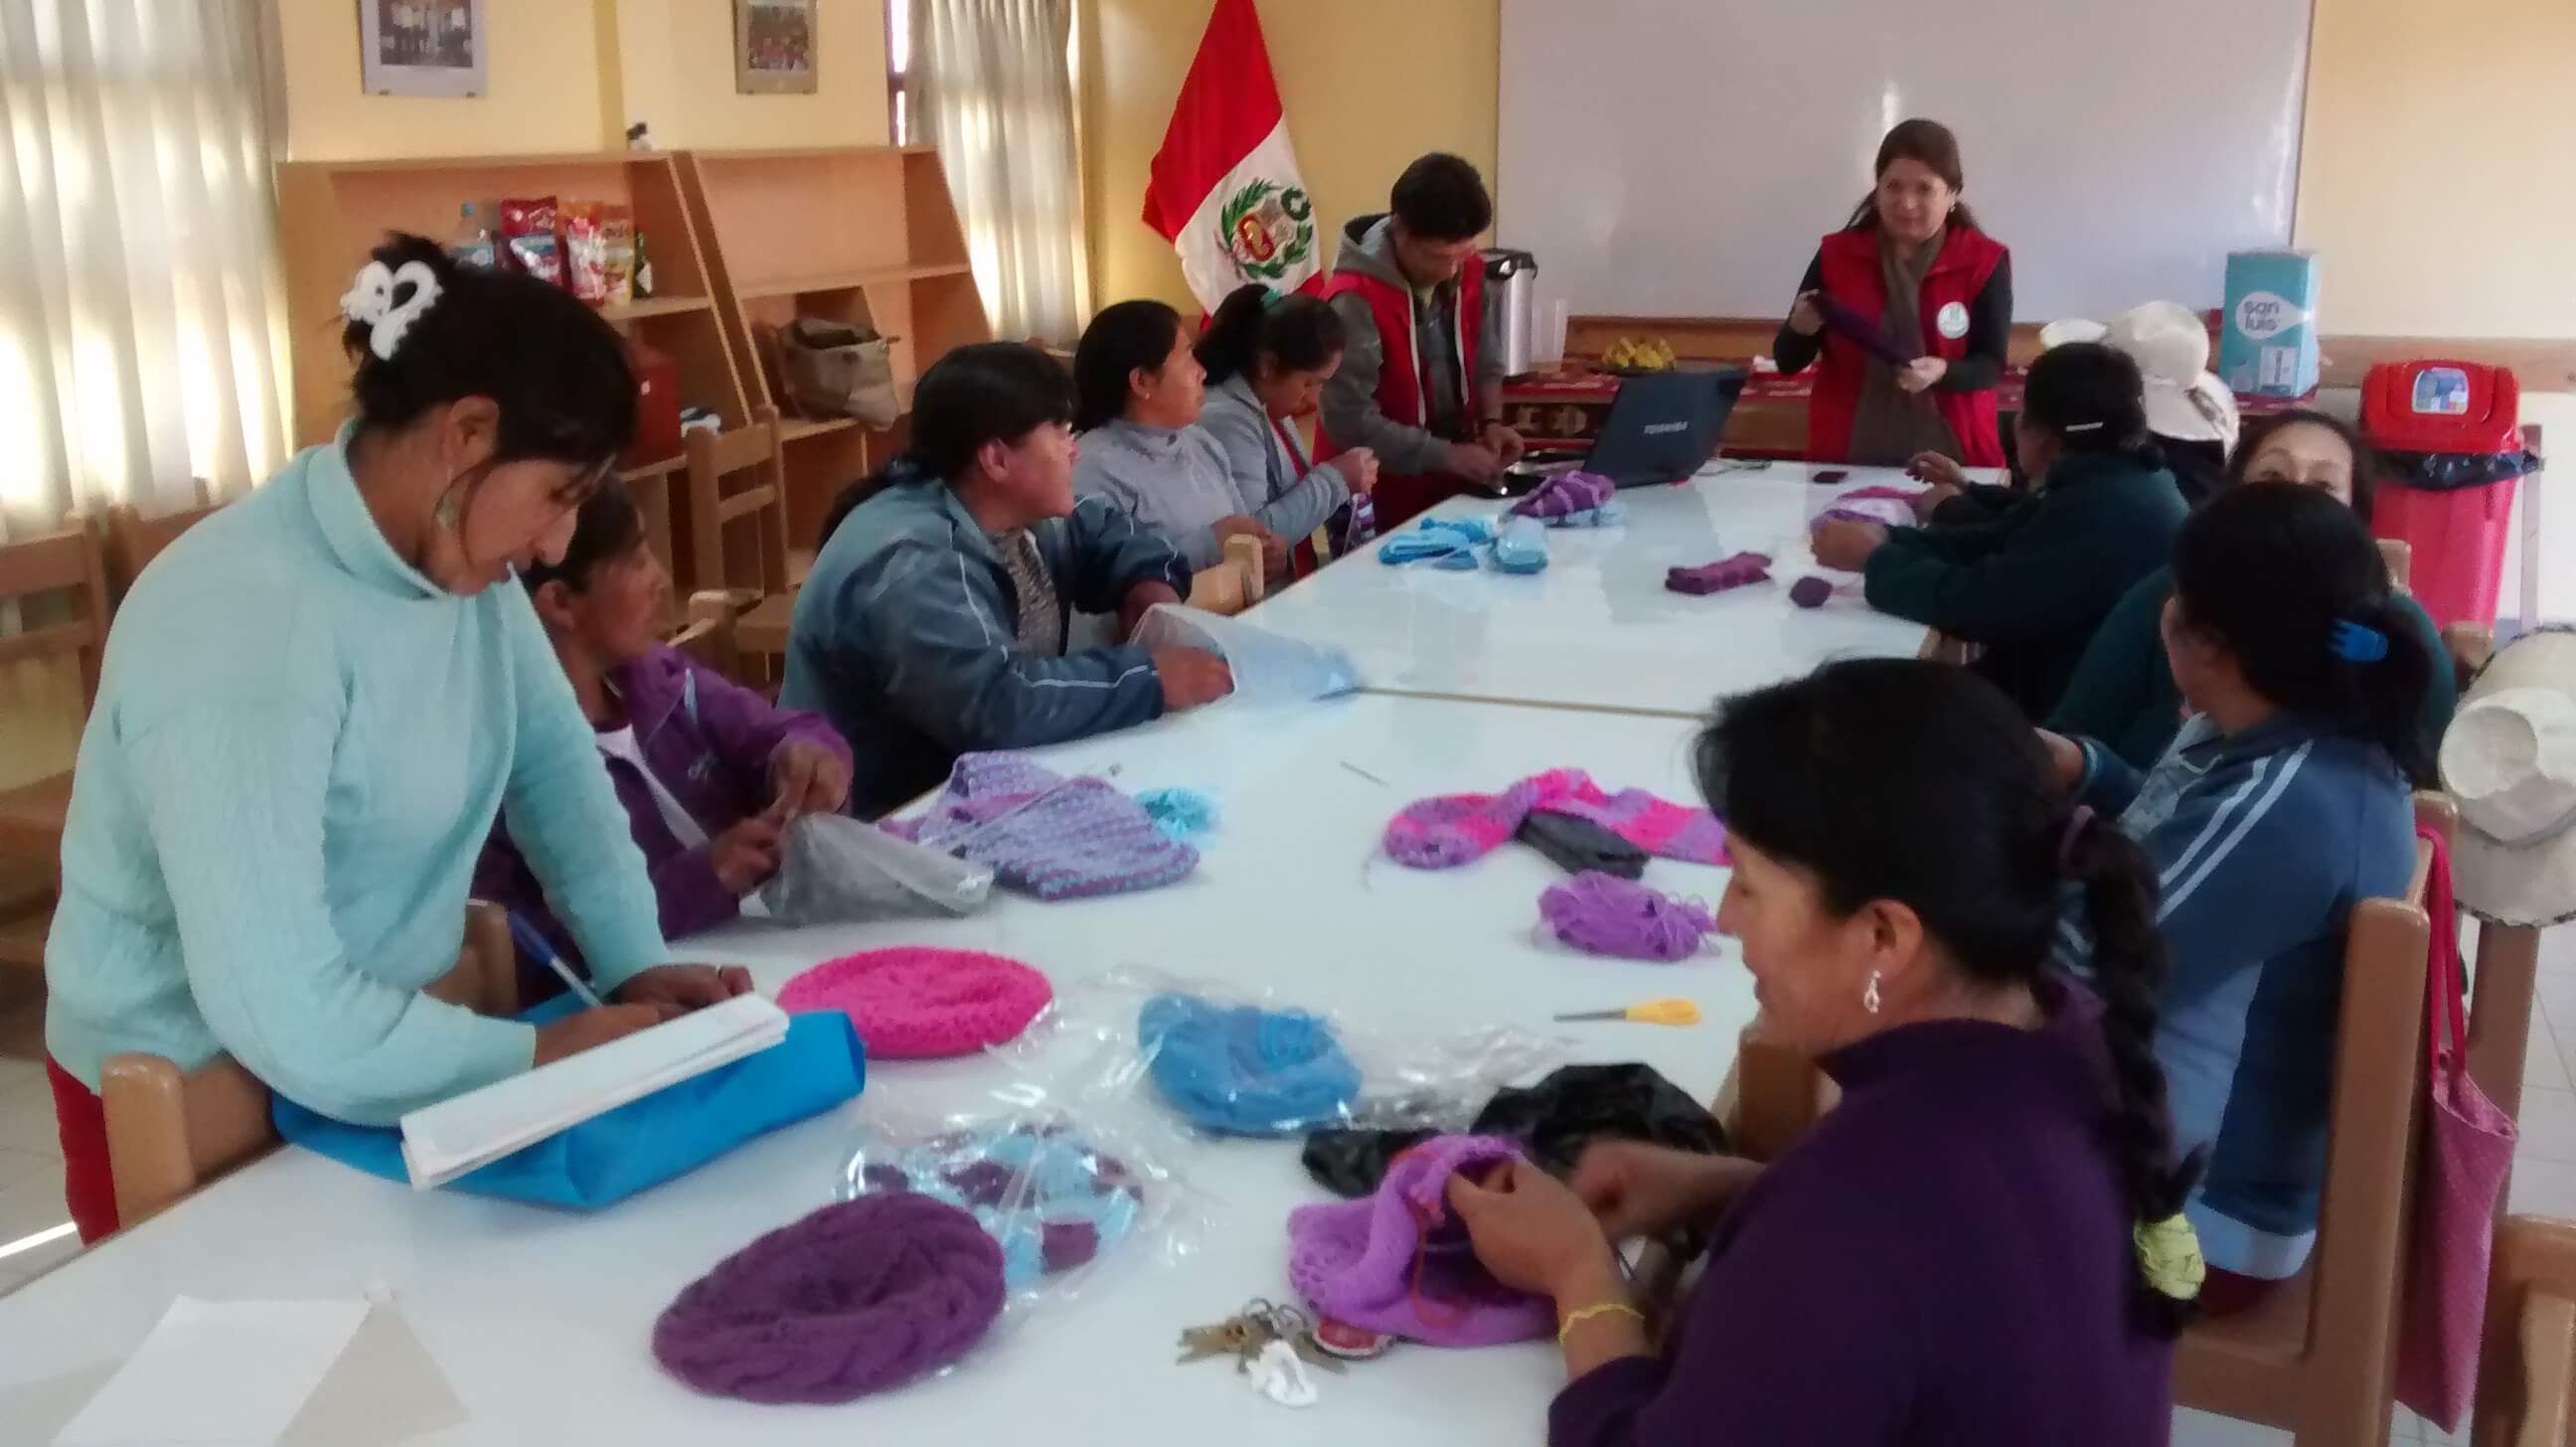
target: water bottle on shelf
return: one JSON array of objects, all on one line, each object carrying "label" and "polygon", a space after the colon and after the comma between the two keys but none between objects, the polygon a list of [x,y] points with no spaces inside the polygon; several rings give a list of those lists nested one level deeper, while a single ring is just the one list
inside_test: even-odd
[{"label": "water bottle on shelf", "polygon": [[463,204],[457,237],[450,247],[451,256],[459,265],[493,269],[497,263],[495,244],[489,231],[482,226],[475,205],[468,202]]}]

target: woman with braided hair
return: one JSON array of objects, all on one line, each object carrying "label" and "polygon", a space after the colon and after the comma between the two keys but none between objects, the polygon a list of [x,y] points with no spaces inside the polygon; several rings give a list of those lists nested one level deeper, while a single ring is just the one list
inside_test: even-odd
[{"label": "woman with braided hair", "polygon": [[[1722,701],[1696,744],[1696,770],[1711,807],[1728,822],[1734,863],[1719,927],[1739,940],[1773,1036],[1816,1057],[1843,1097],[1810,1133],[1769,1166],[1621,1143],[1593,1147],[1566,1185],[1523,1166],[1449,1188],[1481,1261],[1502,1281],[1555,1299],[1570,1382],[1550,1411],[1552,1444],[2064,1442],[2160,1445],[2169,1433],[2172,1341],[2199,1290],[2201,1263],[2182,1209],[2199,1161],[2175,1161],[2155,1043],[2165,953],[2154,923],[2155,879],[2134,843],[2069,802],[2010,699],[1969,672],[1913,660],[1860,660]],[[1614,1241],[1712,1221],[1709,1263],[1660,1355],[1625,1299]],[[2049,965],[2064,899],[2073,891],[2098,940],[2090,987]]]},{"label": "woman with braided hair", "polygon": [[[2352,909],[2362,900],[2403,895],[2415,865],[2415,830],[2408,789],[2433,777],[2425,704],[2437,664],[2356,511],[2318,486],[2237,487],[2201,509],[2180,533],[2161,625],[2166,662],[2190,716],[2152,771],[2131,767],[2108,741],[2043,734],[2064,783],[2143,846],[2160,874],[2158,926],[2176,966],[2164,990],[2157,1052],[2172,1083],[2176,1138],[2209,1154],[2208,1178],[2188,1209],[2209,1253],[2211,1312],[2235,1310],[2301,1270],[2317,1229],[2346,934]],[[2081,926],[2063,941],[2067,959],[2081,960]]]}]

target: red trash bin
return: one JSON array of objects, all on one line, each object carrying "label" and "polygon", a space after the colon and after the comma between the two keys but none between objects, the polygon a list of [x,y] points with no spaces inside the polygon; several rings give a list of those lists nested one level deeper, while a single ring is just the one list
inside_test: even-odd
[{"label": "red trash bin", "polygon": [[2424,360],[2373,366],[2363,386],[2360,428],[2379,457],[2372,529],[2378,537],[2403,541],[2412,549],[2412,592],[2439,626],[2465,622],[2492,626],[2497,615],[2503,559],[2512,524],[2515,483],[2539,461],[2523,447],[2517,377],[2508,369],[2458,361]]}]

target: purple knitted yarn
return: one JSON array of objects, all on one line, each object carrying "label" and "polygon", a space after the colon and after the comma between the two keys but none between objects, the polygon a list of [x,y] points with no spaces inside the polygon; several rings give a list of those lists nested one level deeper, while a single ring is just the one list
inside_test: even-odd
[{"label": "purple knitted yarn", "polygon": [[1802,608],[1812,609],[1822,607],[1833,595],[1833,584],[1821,576],[1809,575],[1799,579],[1790,587],[1789,594],[1792,602]]},{"label": "purple knitted yarn", "polygon": [[1697,954],[1705,936],[1716,929],[1715,916],[1701,904],[1673,899],[1643,885],[1600,872],[1587,871],[1544,891],[1539,902],[1543,918],[1560,940],[1592,953],[1636,960],[1672,962]]},{"label": "purple knitted yarn", "polygon": [[956,1360],[983,1338],[1004,1307],[1002,1248],[967,1213],[920,1195],[889,1193],[829,1205],[755,1240],[686,1288],[654,1325],[653,1350],[665,1369],[699,1392],[759,1402],[839,1403],[904,1384]]},{"label": "purple knitted yarn", "polygon": [[1483,1346],[1544,1338],[1556,1329],[1553,1303],[1500,1284],[1467,1249],[1441,1249],[1451,1223],[1445,1192],[1453,1173],[1481,1171],[1522,1154],[1515,1144],[1494,1137],[1448,1136],[1433,1139],[1395,1158],[1377,1192],[1365,1200],[1298,1207],[1289,1217],[1291,1285],[1324,1316],[1355,1326],[1437,1346]]},{"label": "purple knitted yarn", "polygon": [[1768,555],[1751,552],[1742,552],[1721,560],[1696,567],[1675,566],[1668,569],[1665,586],[1670,591],[1696,595],[1707,595],[1768,580],[1771,559]]}]

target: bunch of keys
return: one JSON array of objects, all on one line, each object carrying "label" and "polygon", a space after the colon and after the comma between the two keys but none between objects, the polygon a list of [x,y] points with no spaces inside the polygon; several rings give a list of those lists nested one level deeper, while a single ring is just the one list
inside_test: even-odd
[{"label": "bunch of keys", "polygon": [[1256,1298],[1238,1315],[1214,1325],[1185,1329],[1180,1335],[1180,1365],[1227,1355],[1237,1359],[1237,1371],[1247,1377],[1253,1388],[1280,1405],[1299,1407],[1312,1405],[1318,1395],[1304,1368],[1311,1366],[1340,1375],[1346,1368],[1316,1343],[1314,1322],[1302,1310]]}]

